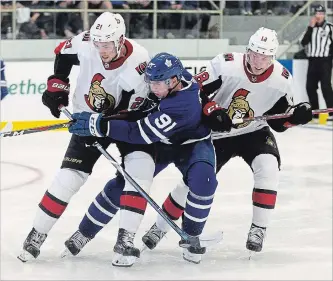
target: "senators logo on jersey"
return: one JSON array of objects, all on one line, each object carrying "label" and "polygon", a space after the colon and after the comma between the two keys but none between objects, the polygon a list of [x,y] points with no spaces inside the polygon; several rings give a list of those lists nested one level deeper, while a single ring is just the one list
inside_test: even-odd
[{"label": "senators logo on jersey", "polygon": [[[228,108],[227,112],[230,118],[233,119],[237,119],[248,117],[252,117],[254,116],[254,112],[250,107],[249,103],[246,99],[250,91],[249,91],[245,89],[240,89],[235,92],[235,93],[232,98],[232,100]],[[235,125],[236,129],[245,127],[249,125],[249,122],[239,124]]]},{"label": "senators logo on jersey", "polygon": [[110,94],[106,93],[105,89],[100,85],[105,78],[102,74],[98,73],[94,75],[92,79],[91,84],[89,91],[89,95],[85,95],[85,100],[90,109],[94,110],[96,112],[100,113],[105,112],[111,110],[113,110],[115,106],[115,98]]},{"label": "senators logo on jersey", "polygon": [[82,39],[82,41],[90,41],[90,31],[87,31],[84,35]]},{"label": "senators logo on jersey", "polygon": [[144,63],[141,63],[135,68],[139,75],[142,75],[144,73],[147,66],[147,62],[142,62]]}]

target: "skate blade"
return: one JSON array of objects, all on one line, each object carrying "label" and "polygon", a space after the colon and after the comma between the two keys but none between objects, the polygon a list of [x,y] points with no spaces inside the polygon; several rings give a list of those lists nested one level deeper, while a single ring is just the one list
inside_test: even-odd
[{"label": "skate blade", "polygon": [[132,256],[124,256],[120,254],[116,253],[115,254],[112,263],[113,266],[120,267],[130,267],[136,262],[137,258],[138,257]]},{"label": "skate blade", "polygon": [[61,252],[60,256],[61,258],[65,258],[69,256],[74,256],[67,248]]},{"label": "skate blade", "polygon": [[249,251],[249,255],[248,259],[251,260],[251,258],[255,256],[257,252],[250,250]]},{"label": "skate blade", "polygon": [[140,253],[142,253],[146,251],[148,249],[150,249],[146,246],[147,245],[143,243],[143,244],[140,249]]},{"label": "skate blade", "polygon": [[24,250],[23,251],[19,256],[16,257],[21,261],[24,262],[30,261],[35,259],[35,257],[28,252]]},{"label": "skate blade", "polygon": [[[200,237],[199,239],[201,248],[202,247],[208,247],[213,246],[219,243],[223,240],[223,232],[217,232],[218,233],[204,237]],[[196,246],[198,245],[193,245],[193,242],[192,244],[190,239],[189,242],[190,243],[179,244],[180,247],[184,248],[188,248],[191,246]]]},{"label": "skate blade", "polygon": [[200,264],[202,256],[202,255],[197,254],[193,254],[189,252],[185,253],[183,253],[183,259],[186,261],[196,264]]},{"label": "skate blade", "polygon": [[221,231],[222,232],[218,232],[210,236],[202,237],[200,237],[200,246],[203,247],[208,247],[213,246],[219,243],[223,240],[223,232]]}]

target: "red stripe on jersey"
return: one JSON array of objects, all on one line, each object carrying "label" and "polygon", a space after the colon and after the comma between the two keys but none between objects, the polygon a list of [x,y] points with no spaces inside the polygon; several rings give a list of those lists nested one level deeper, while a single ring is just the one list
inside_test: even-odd
[{"label": "red stripe on jersey", "polygon": [[56,55],[60,53],[61,50],[66,43],[68,41],[64,41],[60,43],[54,50],[54,52]]},{"label": "red stripe on jersey", "polygon": [[121,195],[120,200],[120,205],[126,207],[130,207],[135,208],[140,210],[145,211],[147,205],[147,201],[143,198],[138,196],[126,195]]},{"label": "red stripe on jersey", "polygon": [[271,194],[259,192],[255,192],[255,190],[252,195],[252,198],[253,202],[264,205],[275,206],[276,200],[277,195],[275,194]]},{"label": "red stripe on jersey", "polygon": [[172,217],[175,219],[178,219],[183,214],[184,210],[179,208],[171,201],[170,196],[168,196],[168,197],[165,201],[163,205],[164,210]]},{"label": "red stripe on jersey", "polygon": [[61,216],[65,209],[66,209],[67,205],[61,204],[57,202],[52,199],[46,194],[45,194],[42,199],[40,204],[47,210],[52,213],[58,216]]}]

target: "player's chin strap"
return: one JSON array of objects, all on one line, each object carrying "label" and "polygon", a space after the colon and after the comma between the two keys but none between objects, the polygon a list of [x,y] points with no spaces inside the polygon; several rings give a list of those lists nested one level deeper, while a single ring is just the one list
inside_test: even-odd
[{"label": "player's chin strap", "polygon": [[[246,122],[258,121],[267,120],[280,119],[287,118],[293,115],[291,114],[293,113],[282,113],[284,114],[266,115],[253,117],[241,118],[236,118],[232,120],[233,124],[240,124]],[[325,108],[327,109],[312,110],[312,113],[313,115],[317,115],[321,113],[328,113],[333,112],[333,108]]]},{"label": "player's chin strap", "polygon": [[[124,177],[128,181],[147,201],[154,209],[177,233],[182,239],[189,242],[188,248],[189,246],[200,247],[206,247],[214,245],[218,243],[222,240],[223,236],[223,232],[218,232],[210,237],[202,238],[198,238],[187,234],[172,221],[158,205],[150,196],[145,190],[141,188],[139,184],[131,177],[113,157],[96,141],[92,145],[98,149],[109,161]],[[71,113],[64,107],[59,107],[59,110],[65,114],[70,120],[73,120]]]}]

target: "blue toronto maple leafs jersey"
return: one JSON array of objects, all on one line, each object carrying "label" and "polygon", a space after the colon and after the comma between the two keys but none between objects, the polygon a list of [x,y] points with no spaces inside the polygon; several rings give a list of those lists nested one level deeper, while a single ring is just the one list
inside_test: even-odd
[{"label": "blue toronto maple leafs jersey", "polygon": [[8,90],[5,75],[5,65],[3,61],[4,60],[0,60],[0,80],[1,96],[0,100],[1,100],[8,94]]},{"label": "blue toronto maple leafs jersey", "polygon": [[129,122],[121,120],[113,120],[109,121],[109,125],[108,136],[116,140],[134,144],[149,144],[161,141],[167,144],[184,144],[210,138],[210,129],[201,123],[202,110],[202,106],[199,94],[199,85],[195,82],[182,80],[183,88],[179,91],[171,93],[165,98],[161,100],[159,105],[153,112],[143,119],[133,122]]}]

